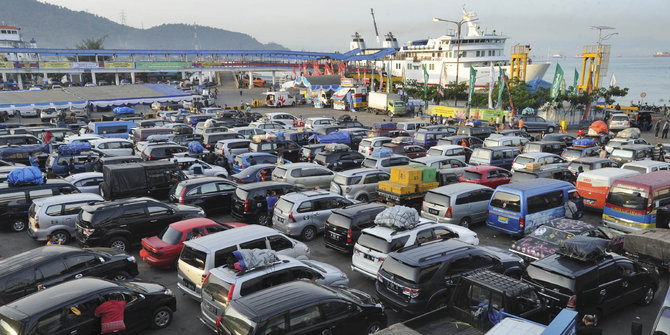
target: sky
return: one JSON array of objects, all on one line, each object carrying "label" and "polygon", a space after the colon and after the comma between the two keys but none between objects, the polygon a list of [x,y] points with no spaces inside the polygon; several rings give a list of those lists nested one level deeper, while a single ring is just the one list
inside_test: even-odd
[{"label": "sky", "polygon": [[[123,11],[126,24],[138,28],[146,28],[167,23],[199,24],[249,34],[263,43],[275,42],[293,50],[322,51],[346,51],[354,33],[359,32],[365,40],[368,47],[377,47],[370,8],[374,9],[380,37],[392,31],[402,46],[407,41],[441,36],[456,26],[442,22],[433,22],[433,16],[456,21],[461,18],[461,10],[465,1],[438,0],[342,0],[338,1],[270,0],[235,1],[219,0],[39,0],[45,2],[99,15],[120,23]],[[616,28],[602,34],[617,33],[602,43],[612,43],[612,55],[647,56],[656,51],[670,51],[670,21],[667,17],[670,12],[669,0],[497,0],[478,0],[465,2],[466,10],[478,13],[480,27],[489,32],[494,30],[509,37],[506,45],[507,49],[516,44],[531,44],[531,55],[538,59],[557,53],[570,57],[581,53],[583,46],[597,43],[598,33],[589,26],[610,26]]]}]

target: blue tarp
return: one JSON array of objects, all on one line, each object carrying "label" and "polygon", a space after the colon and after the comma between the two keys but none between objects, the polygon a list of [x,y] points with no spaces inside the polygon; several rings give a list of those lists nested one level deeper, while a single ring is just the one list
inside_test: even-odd
[{"label": "blue tarp", "polygon": [[346,132],[337,131],[326,135],[320,135],[316,134],[309,137],[309,141],[311,141],[315,138],[320,144],[337,143],[350,144],[351,140],[350,133]]},{"label": "blue tarp", "polygon": [[204,147],[198,142],[196,141],[192,141],[188,143],[188,151],[192,153],[201,153],[204,151]]},{"label": "blue tarp", "polygon": [[528,89],[529,93],[535,93],[536,90],[540,87],[547,89],[551,89],[552,83],[545,81],[538,77],[534,79],[527,82],[525,83],[531,86]]},{"label": "blue tarp", "polygon": [[393,156],[393,154],[394,154],[392,150],[388,148],[380,148],[382,149],[375,150],[373,151],[371,156],[377,158],[381,158]]},{"label": "blue tarp", "polygon": [[61,145],[63,146],[58,147],[58,151],[60,154],[69,156],[74,155],[78,155],[81,151],[90,150],[91,148],[91,144],[87,142],[75,142],[65,145]]},{"label": "blue tarp", "polygon": [[35,167],[26,167],[24,168],[18,168],[11,171],[8,175],[7,180],[9,184],[16,185],[28,184],[31,185],[39,185],[43,183],[44,179],[41,172],[39,168]]},{"label": "blue tarp", "polygon": [[132,108],[128,107],[116,107],[113,109],[113,113],[118,115],[119,114],[134,114],[135,112],[136,111]]},{"label": "blue tarp", "polygon": [[25,145],[10,147],[0,148],[0,159],[5,159],[10,157],[18,153],[22,153],[29,154],[35,152],[40,152],[49,153],[49,144],[39,144],[37,145]]}]

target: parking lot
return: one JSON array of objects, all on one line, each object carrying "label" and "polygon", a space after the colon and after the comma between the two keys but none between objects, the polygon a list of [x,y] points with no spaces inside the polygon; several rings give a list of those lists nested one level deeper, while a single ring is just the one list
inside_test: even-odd
[{"label": "parking lot", "polygon": [[[187,331],[202,334],[212,333],[198,319],[200,312],[200,306],[198,302],[182,294],[176,284],[177,279],[176,270],[165,270],[153,268],[141,260],[136,246],[131,252],[138,260],[140,274],[138,278],[161,283],[170,288],[177,296],[177,306],[178,310],[171,326],[164,330],[158,331],[146,331],[147,334],[181,334]],[[606,317],[601,323],[605,334],[628,334],[630,330],[630,322],[638,316],[645,326],[645,331],[653,323],[668,287],[668,276],[664,273],[661,284],[653,303],[648,306],[643,306],[632,305]],[[310,248],[313,259],[325,262],[333,265],[347,273],[352,287],[375,295],[374,281],[362,275],[351,270],[351,256],[338,253],[324,247],[320,236],[307,243]],[[11,233],[4,230],[0,235],[0,255],[5,258],[30,249],[43,245],[32,240],[27,233]],[[510,247],[514,239],[509,236],[497,234],[482,224],[470,228],[479,235],[480,244],[494,246],[506,249]],[[295,115],[301,115],[305,118],[313,116],[329,116],[336,117],[347,112],[334,111],[330,109],[316,109],[309,106],[299,106],[291,108],[283,108],[281,112],[289,112]],[[374,122],[380,122],[388,117],[361,112],[357,114],[358,120],[369,126]],[[601,213],[593,212],[586,212],[582,221],[597,225],[601,224]],[[408,317],[389,310],[389,324],[402,321]],[[211,218],[220,222],[232,222],[236,221],[229,215],[219,215]],[[224,101],[235,99],[232,93],[220,94],[219,104],[223,105]],[[642,135],[653,144],[655,140],[652,133],[646,133]],[[263,113],[274,110],[263,108],[255,108],[254,110]],[[40,120],[22,118],[24,123],[37,122]],[[245,91],[245,98],[254,93]],[[16,122],[18,118],[13,118],[8,122]],[[402,121],[406,118],[398,118],[393,121]]]}]

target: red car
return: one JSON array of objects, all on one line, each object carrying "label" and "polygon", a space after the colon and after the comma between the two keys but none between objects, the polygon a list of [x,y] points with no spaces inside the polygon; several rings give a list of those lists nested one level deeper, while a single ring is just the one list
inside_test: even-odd
[{"label": "red car", "polygon": [[510,180],[512,175],[508,170],[495,166],[481,165],[479,166],[472,166],[465,169],[463,174],[460,178],[460,182],[465,182],[479,184],[495,189],[497,186],[510,183]]},{"label": "red car", "polygon": [[239,223],[231,223],[221,224],[207,218],[194,218],[172,223],[158,236],[149,237],[141,239],[142,247],[140,251],[140,257],[152,266],[166,268],[175,266],[183,247],[183,242],[192,238],[192,233],[193,229],[198,229],[198,236],[202,236],[237,227],[245,226],[247,224]]}]

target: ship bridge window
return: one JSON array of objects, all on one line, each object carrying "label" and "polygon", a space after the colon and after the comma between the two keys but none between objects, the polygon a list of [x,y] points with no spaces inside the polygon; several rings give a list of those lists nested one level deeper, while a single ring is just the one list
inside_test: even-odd
[{"label": "ship bridge window", "polygon": [[6,32],[6,30],[0,30],[0,33],[5,34]]},{"label": "ship bridge window", "polygon": [[431,70],[431,71],[435,69],[435,65],[433,64],[429,64],[429,70]]},{"label": "ship bridge window", "polygon": [[19,32],[15,31],[11,31],[12,34],[16,34]]}]

